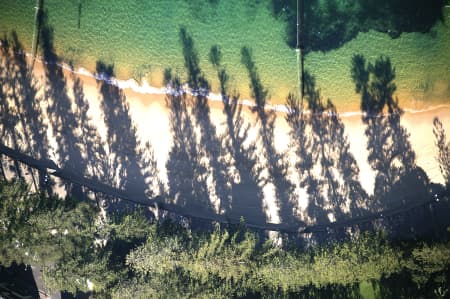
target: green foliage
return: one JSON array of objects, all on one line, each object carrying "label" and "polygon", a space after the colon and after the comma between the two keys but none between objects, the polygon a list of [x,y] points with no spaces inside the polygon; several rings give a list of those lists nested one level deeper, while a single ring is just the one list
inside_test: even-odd
[{"label": "green foliage", "polygon": [[30,194],[27,186],[21,182],[12,182],[0,181],[0,211],[2,228],[0,232],[1,253],[0,264],[8,265],[15,261],[19,263],[36,264],[44,264],[54,262],[66,254],[74,252],[75,248],[92,238],[93,233],[92,226],[92,218],[95,212],[93,208],[86,203],[74,204],[72,199],[63,200],[38,194]]},{"label": "green foliage", "polygon": [[400,271],[402,267],[401,262],[401,252],[397,252],[384,241],[381,236],[364,235],[346,242],[333,244],[327,247],[318,248],[305,252],[288,252],[281,250],[276,251],[266,256],[259,266],[256,275],[258,281],[274,290],[279,288],[284,292],[298,291],[311,284],[317,287],[322,287],[333,284],[350,285],[357,282],[380,278]]},{"label": "green foliage", "polygon": [[48,197],[43,194],[30,194],[27,186],[22,182],[9,182],[2,180],[0,184],[0,213],[1,217],[0,244],[0,264],[8,266],[13,262],[42,266],[44,270],[44,281],[50,289],[74,292],[78,289],[84,291],[88,290],[87,279],[92,282],[97,289],[104,289],[117,276],[107,269],[110,253],[102,251],[94,246],[97,229],[95,222],[97,211],[93,205],[85,202],[79,202],[69,198],[64,200],[54,197]]},{"label": "green foliage", "polygon": [[431,280],[441,280],[446,271],[448,271],[450,267],[450,242],[430,245],[426,244],[412,250],[410,259],[405,263],[405,267],[408,269],[412,276],[412,279],[421,287]]},{"label": "green foliage", "polygon": [[436,295],[445,294],[450,264],[450,243],[410,244],[401,247],[391,245],[382,234],[362,234],[341,242],[331,243],[327,246],[315,247],[304,250],[294,247],[285,248],[276,246],[270,241],[260,244],[256,236],[245,228],[243,223],[235,229],[223,229],[218,224],[212,232],[194,232],[170,222],[152,223],[139,211],[113,215],[106,224],[99,224],[97,210],[87,203],[51,198],[41,195],[31,195],[24,183],[0,181],[0,263],[7,266],[14,262],[43,265],[43,278],[46,285],[52,290],[83,291],[92,291],[98,296],[121,298],[149,297],[172,298],[182,296],[197,298],[227,298],[255,294],[261,296],[287,296],[292,293],[305,292],[313,295],[317,290],[351,292],[359,283],[373,281],[379,282],[391,276],[407,273],[419,288],[432,288]]},{"label": "green foliage", "polygon": [[226,281],[240,281],[249,273],[253,265],[252,260],[252,256],[255,250],[256,242],[256,237],[252,234],[248,232],[243,232],[239,230],[235,233],[231,235],[228,231],[221,231],[220,227],[217,225],[213,233],[206,237],[199,239],[198,244],[193,244],[189,257],[183,265],[186,270],[200,281],[205,282],[212,274],[217,277]]},{"label": "green foliage", "polygon": [[110,286],[114,285],[123,273],[112,271],[109,266],[109,257],[110,253],[107,253],[102,256],[101,252],[91,249],[75,255],[66,257],[58,261],[58,263],[43,268],[43,279],[47,287],[53,290],[64,290],[75,294],[77,290],[85,292],[91,290],[88,281],[92,284],[91,289],[97,292],[106,290]]},{"label": "green foliage", "polygon": [[145,239],[148,235],[152,233],[148,228],[154,228],[154,226],[151,226],[149,221],[142,213],[142,211],[131,211],[133,212],[118,213],[112,216],[110,222],[109,229],[113,235],[115,239],[125,240],[131,242],[138,239]]},{"label": "green foliage", "polygon": [[160,239],[148,239],[147,243],[135,249],[127,256],[126,263],[129,266],[137,273],[143,276],[147,275],[151,276],[159,274],[163,274],[175,270],[182,260],[183,250],[179,239],[176,235],[175,237],[167,237]]}]

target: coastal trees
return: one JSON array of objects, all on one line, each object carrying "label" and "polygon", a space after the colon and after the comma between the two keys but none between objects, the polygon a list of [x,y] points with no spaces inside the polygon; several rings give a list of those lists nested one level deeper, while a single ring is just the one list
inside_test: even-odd
[{"label": "coastal trees", "polygon": [[27,187],[22,183],[1,181],[0,182],[0,264],[7,266],[14,261],[34,265],[43,265],[44,283],[53,290],[88,291],[98,296],[108,296],[112,294],[122,298],[140,294],[169,295],[176,296],[181,294],[213,296],[218,298],[237,297],[253,294],[264,296],[274,294],[299,296],[305,292],[325,292],[329,288],[337,288],[358,293],[353,287],[364,280],[384,285],[383,293],[392,290],[388,283],[403,271],[409,287],[422,294],[427,294],[440,287],[444,292],[450,269],[449,244],[445,242],[420,243],[411,241],[395,246],[381,233],[373,234],[365,233],[346,238],[340,241],[309,248],[275,246],[271,241],[261,243],[253,233],[246,229],[243,221],[239,226],[224,228],[217,225],[212,232],[198,232],[170,222],[150,223],[141,212],[115,214],[105,228],[108,232],[107,239],[99,239],[99,232],[96,225],[98,210],[91,204],[76,200],[51,198],[43,195],[30,195]]}]

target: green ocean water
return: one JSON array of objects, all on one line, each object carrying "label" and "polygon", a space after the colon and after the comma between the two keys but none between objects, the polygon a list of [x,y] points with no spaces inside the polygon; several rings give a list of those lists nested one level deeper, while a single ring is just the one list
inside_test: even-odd
[{"label": "green ocean water", "polygon": [[[239,91],[242,97],[249,97],[249,82],[245,68],[241,64],[241,47],[250,46],[263,84],[268,88],[272,103],[283,103],[289,91],[296,91],[296,52],[285,44],[285,25],[283,20],[272,17],[269,0],[190,0],[155,1],[133,0],[128,1],[100,0],[45,0],[44,6],[48,14],[50,24],[54,29],[55,46],[58,54],[75,65],[94,72],[97,59],[114,64],[117,77],[121,79],[146,79],[151,86],[162,86],[162,71],[169,66],[184,78],[186,75],[179,36],[179,28],[183,25],[193,37],[200,60],[200,66],[213,86],[213,91],[217,91],[217,76],[208,59],[209,50],[212,45],[219,45],[223,53],[223,64],[231,78],[231,86]],[[305,57],[305,66],[315,77],[324,97],[333,99],[340,111],[352,111],[359,108],[359,100],[350,77],[351,57],[358,52],[371,61],[380,55],[390,56],[397,73],[396,82],[403,106],[414,109],[450,103],[450,28],[447,24],[437,23],[430,33],[404,33],[400,38],[392,39],[386,34],[372,31],[360,34],[353,40],[338,49],[324,53],[312,52]],[[5,34],[15,29],[28,52],[31,48],[36,0],[15,1],[11,0],[0,0],[0,34]],[[443,13],[450,16],[450,10]]]}]

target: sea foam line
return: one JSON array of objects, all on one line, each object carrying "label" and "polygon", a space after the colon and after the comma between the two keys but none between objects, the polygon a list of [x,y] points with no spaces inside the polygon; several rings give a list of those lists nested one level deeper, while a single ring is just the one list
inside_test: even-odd
[{"label": "sea foam line", "polygon": [[[202,90],[196,90],[189,88],[187,83],[184,84],[182,89],[178,90],[168,87],[156,87],[149,85],[145,80],[140,84],[134,79],[123,80],[113,77],[109,77],[104,74],[94,74],[81,67],[74,71],[68,64],[60,63],[59,65],[65,69],[73,73],[93,78],[103,81],[123,89],[129,89],[137,93],[153,95],[176,95],[187,94],[191,96],[195,96],[202,95],[207,97],[209,101],[223,102],[223,95],[219,93],[215,93]],[[431,112],[437,110],[450,108],[450,104],[441,104],[421,109],[413,109],[409,108],[401,109],[405,112],[411,114],[417,114]],[[270,105],[272,104],[266,104],[263,109],[283,113],[289,113],[289,109],[286,105],[280,104]],[[341,118],[346,118],[366,116],[368,115],[364,112],[360,111],[349,111],[337,113]],[[245,98],[237,101],[238,104],[249,107],[255,107],[256,105],[253,100]],[[304,110],[304,114],[311,114],[311,110]],[[322,113],[328,115],[334,114],[326,111]],[[383,113],[380,117],[388,115]]]},{"label": "sea foam line", "polygon": [[[223,102],[223,95],[219,93],[208,92],[199,90],[190,89],[186,82],[180,91],[169,87],[156,87],[149,85],[145,80],[140,84],[134,79],[123,80],[108,76],[103,73],[93,73],[82,67],[75,69],[69,64],[62,62],[56,62],[55,64],[63,69],[75,74],[93,78],[97,80],[102,81],[115,86],[121,89],[129,89],[137,93],[153,95],[176,95],[187,94],[193,96],[202,95],[206,96],[208,100],[218,102]],[[450,104],[441,104],[421,109],[404,108],[403,111],[410,114],[415,114],[426,113],[442,109],[450,109]],[[264,107],[265,110],[269,110],[281,113],[289,113],[289,109],[286,105],[278,104],[272,105],[267,103]],[[367,113],[360,111],[349,111],[347,112],[336,113],[339,117],[344,118],[367,116]],[[238,104],[249,107],[255,107],[256,105],[252,99],[242,99],[237,101]],[[40,57],[36,57],[35,59],[44,64],[51,64]],[[24,51],[18,54],[24,54],[28,57],[33,55]],[[312,115],[310,110],[304,110],[303,112],[308,115]],[[321,114],[330,115],[336,114],[326,111]],[[381,117],[386,116],[389,114],[381,114],[373,117]],[[2,44],[0,40],[0,47]]]}]

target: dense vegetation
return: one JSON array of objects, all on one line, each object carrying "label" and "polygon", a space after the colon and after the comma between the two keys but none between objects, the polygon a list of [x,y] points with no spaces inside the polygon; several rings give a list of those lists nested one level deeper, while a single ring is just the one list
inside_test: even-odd
[{"label": "dense vegetation", "polygon": [[318,247],[302,248],[288,245],[276,246],[270,240],[265,242],[245,228],[245,222],[236,227],[221,228],[218,224],[211,232],[195,232],[169,221],[151,223],[138,211],[111,216],[102,222],[98,209],[88,202],[80,202],[68,198],[64,200],[39,194],[31,194],[24,183],[1,180],[0,184],[1,244],[0,264],[8,267],[12,262],[43,266],[44,283],[53,290],[65,290],[72,292],[90,290],[100,296],[113,295],[118,298],[142,296],[168,297],[183,294],[188,297],[240,297],[252,294],[267,296],[271,294],[288,295],[312,289],[318,290],[331,287],[349,287],[364,281],[378,281],[403,272],[420,288],[432,292],[448,282],[450,266],[450,242],[412,242],[393,245],[382,233],[355,235],[340,243],[331,243]]},{"label": "dense vegetation", "polygon": [[[420,293],[426,297],[446,294],[449,278],[450,246],[445,235],[429,240],[394,243],[369,220],[369,233],[355,223],[349,226],[355,230],[338,238],[332,233],[322,238],[319,246],[313,246],[316,236],[280,236],[282,245],[274,244],[265,234],[247,230],[244,220],[238,226],[196,225],[204,230],[194,230],[175,221],[159,221],[112,196],[91,192],[70,180],[52,183],[58,187],[63,186],[70,197],[63,199],[53,196],[47,173],[30,170],[36,194],[25,183],[27,166],[13,161],[5,164],[11,167],[1,172],[15,173],[16,181],[0,180],[0,265],[9,266],[14,262],[42,266],[45,285],[54,290],[91,291],[98,297],[190,297],[311,296],[328,292],[358,297],[360,284],[375,283],[386,297],[401,297],[392,294],[398,280],[407,281],[403,296]],[[400,124],[401,111],[393,97],[395,73],[389,59],[381,57],[372,64],[359,55],[352,60],[352,76],[361,99],[370,156],[368,160],[376,175],[375,195],[369,197],[360,185],[357,163],[349,151],[349,143],[342,123],[331,100],[324,103],[312,77],[305,73],[305,102],[316,117],[305,117],[297,99],[292,96],[287,117],[291,129],[293,146],[298,156],[295,167],[309,196],[308,217],[323,226],[329,225],[328,213],[332,213],[339,222],[392,208],[404,208],[427,199],[433,190],[444,190],[444,186],[434,186],[417,165],[407,132]],[[167,95],[173,141],[166,166],[169,182],[168,198],[179,198],[178,204],[202,215],[199,208],[211,204],[206,181],[207,169],[201,162],[206,157],[211,161],[215,192],[223,199],[221,209],[230,216],[242,215],[242,207],[250,206],[255,218],[265,225],[266,219],[260,208],[263,202],[261,186],[271,183],[278,198],[282,222],[298,226],[299,220],[292,206],[293,182],[289,181],[285,156],[275,150],[274,131],[275,113],[263,109],[269,93],[261,83],[250,47],[242,47],[242,63],[247,69],[256,105],[252,109],[260,126],[261,152],[254,143],[247,145],[248,125],[243,120],[236,97],[228,95],[226,69],[220,64],[220,48],[212,47],[211,62],[218,71],[227,123],[227,136],[220,140],[211,119],[207,98],[209,85],[200,68],[193,40],[186,28],[181,28],[180,39],[190,86],[197,96],[187,98],[185,91]],[[74,76],[72,90],[63,71],[54,63],[45,64],[44,96],[36,96],[38,87],[30,72],[15,34],[9,50],[7,41],[3,41],[5,59],[0,66],[2,90],[10,93],[0,94],[2,113],[1,134],[3,143],[42,160],[48,158],[51,146],[45,138],[47,125],[51,126],[58,143],[57,152],[61,169],[77,169],[76,176],[94,178],[140,199],[163,193],[158,178],[150,144],[143,146],[136,133],[125,96],[119,88],[99,80],[98,85],[108,140],[103,143],[87,114],[89,106],[79,79]],[[425,204],[400,220],[406,231],[416,234],[420,227],[430,228],[438,213]],[[448,194],[450,148],[446,140],[442,124],[436,118],[435,129],[441,170],[447,183]],[[51,27],[43,24],[41,31],[43,53],[46,61],[59,62],[54,50]],[[182,81],[167,70],[165,80],[174,91],[183,91]],[[113,67],[99,61],[96,72],[108,78],[114,76]],[[241,182],[227,180],[230,168],[237,169]],[[448,199],[442,196],[440,216],[448,210]],[[44,122],[41,105],[45,106],[52,122]],[[404,232],[389,219],[381,223],[395,226],[389,231]],[[269,174],[266,182],[259,176],[266,167]],[[256,155],[261,154],[268,164],[259,164]],[[315,160],[323,173],[314,175]],[[221,152],[227,152],[236,162],[225,159]],[[75,110],[68,92],[73,92]],[[349,198],[350,211],[343,210]],[[402,153],[398,163],[391,163],[397,156]],[[384,110],[395,113],[383,115]]]},{"label": "dense vegetation", "polygon": [[[307,52],[319,50],[325,51],[338,48],[344,43],[354,38],[358,33],[373,30],[387,33],[393,38],[399,37],[402,32],[428,32],[438,19],[443,21],[442,9],[446,1],[442,0],[423,1],[417,0],[412,1],[404,0],[363,1],[319,0],[299,0],[299,11],[303,10],[300,39],[301,45]],[[297,18],[297,0],[272,0],[274,15],[286,19],[287,42],[291,47],[295,47],[297,38],[296,26]]]}]

